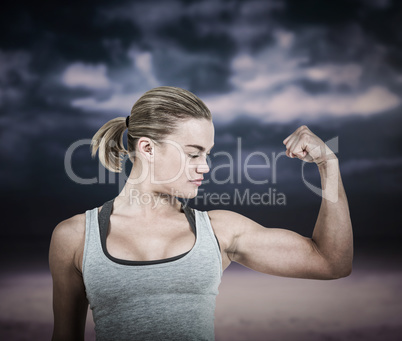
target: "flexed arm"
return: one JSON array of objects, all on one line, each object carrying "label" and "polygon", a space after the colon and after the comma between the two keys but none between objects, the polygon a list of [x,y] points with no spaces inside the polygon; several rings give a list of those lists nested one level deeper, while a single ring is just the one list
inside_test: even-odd
[{"label": "flexed arm", "polygon": [[304,161],[313,162],[317,164],[321,178],[322,196],[322,200],[320,209],[313,233],[312,239],[317,249],[328,262],[334,272],[343,275],[351,273],[353,254],[353,240],[352,227],[347,199],[341,177],[338,160],[335,155],[322,140],[315,135],[307,126],[302,126],[283,141],[287,149],[286,152],[289,157],[296,157]]},{"label": "flexed arm", "polygon": [[278,228],[265,228],[254,221],[234,212],[219,210],[209,212],[211,223],[221,238],[225,255],[230,261],[234,261],[260,272],[287,277],[322,279],[332,279],[344,277],[350,274],[352,268],[353,248],[352,228],[346,195],[343,187],[339,170],[338,160],[334,154],[324,143],[304,125],[284,140],[287,155],[317,164],[320,172],[322,188],[322,203],[312,236],[308,238],[289,230]]}]

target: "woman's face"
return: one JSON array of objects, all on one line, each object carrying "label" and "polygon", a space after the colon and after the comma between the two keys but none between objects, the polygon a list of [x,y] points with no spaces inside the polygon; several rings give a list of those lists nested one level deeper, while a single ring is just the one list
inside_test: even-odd
[{"label": "woman's face", "polygon": [[212,121],[205,119],[189,119],[179,125],[175,133],[168,136],[164,139],[162,144],[155,146],[154,162],[151,166],[151,184],[156,192],[163,193],[185,198],[192,198],[196,196],[200,185],[205,173],[209,173],[209,167],[207,163],[207,157],[214,144],[214,127]]}]

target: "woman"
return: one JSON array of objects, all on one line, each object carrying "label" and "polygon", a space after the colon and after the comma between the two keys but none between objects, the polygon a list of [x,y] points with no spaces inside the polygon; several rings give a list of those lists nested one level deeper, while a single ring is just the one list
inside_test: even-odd
[{"label": "woman", "polygon": [[[352,231],[346,196],[341,181],[337,159],[324,143],[306,127],[302,126],[284,140],[287,155],[317,163],[320,172],[323,188],[323,200],[312,237],[306,238],[288,230],[266,228],[247,218],[231,211],[217,210],[202,212],[181,204],[177,198],[194,198],[208,169],[207,157],[214,144],[214,128],[209,110],[199,98],[185,90],[172,87],[158,87],[147,92],[134,104],[130,117],[113,119],[105,124],[95,135],[92,142],[92,155],[98,152],[100,160],[107,169],[117,172],[121,171],[121,154],[128,154],[133,166],[126,185],[117,197],[103,205],[61,222],[54,230],[50,248],[50,267],[53,278],[54,340],[83,340],[88,303],[93,311],[97,340],[213,340],[215,300],[222,273],[232,261],[267,274],[300,278],[331,279],[347,276],[351,272],[352,256]],[[122,136],[128,128],[128,151],[123,147]]]}]

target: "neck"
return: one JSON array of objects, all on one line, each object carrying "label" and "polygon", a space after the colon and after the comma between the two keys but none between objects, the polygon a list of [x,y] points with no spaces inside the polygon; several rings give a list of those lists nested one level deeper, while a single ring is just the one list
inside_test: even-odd
[{"label": "neck", "polygon": [[115,200],[115,209],[121,210],[135,214],[150,215],[161,215],[179,211],[181,206],[180,201],[172,194],[161,193],[154,190],[148,180],[149,176],[142,182],[135,181],[137,178],[134,166],[124,187]]}]

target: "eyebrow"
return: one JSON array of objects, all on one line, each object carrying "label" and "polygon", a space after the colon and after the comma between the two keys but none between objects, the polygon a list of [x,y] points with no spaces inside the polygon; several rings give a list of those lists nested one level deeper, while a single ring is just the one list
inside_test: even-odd
[{"label": "eyebrow", "polygon": [[[205,150],[205,148],[199,145],[191,144],[192,145],[187,145],[184,147],[190,147],[195,148],[202,152],[206,151]],[[214,145],[210,148],[211,150],[214,146]]]}]

